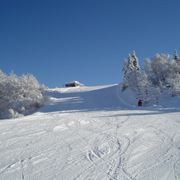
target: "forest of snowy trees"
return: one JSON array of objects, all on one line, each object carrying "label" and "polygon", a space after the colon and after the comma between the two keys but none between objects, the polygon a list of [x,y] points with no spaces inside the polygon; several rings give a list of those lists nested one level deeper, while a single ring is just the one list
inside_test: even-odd
[{"label": "forest of snowy trees", "polygon": [[44,100],[43,91],[43,87],[42,87],[34,76],[30,74],[26,75],[18,76],[14,74],[7,75],[1,71],[0,72],[0,118],[13,118],[28,114],[32,112],[38,108],[42,105],[43,105]]},{"label": "forest of snowy trees", "polygon": [[159,97],[162,93],[166,93],[172,96],[176,96],[180,95],[180,58],[177,53],[175,50],[175,52],[173,56],[172,56],[165,54],[156,54],[153,58],[144,60],[144,69],[141,68],[139,64],[138,58],[136,55],[135,51],[133,51],[124,62],[123,70],[124,76],[123,85],[124,89],[128,87],[132,89],[136,94],[138,99],[142,99],[143,101],[148,103],[151,102],[157,102]]}]

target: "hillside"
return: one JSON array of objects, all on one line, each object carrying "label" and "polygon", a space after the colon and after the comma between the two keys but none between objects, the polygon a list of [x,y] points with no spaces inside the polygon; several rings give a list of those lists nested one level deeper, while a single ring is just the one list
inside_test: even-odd
[{"label": "hillside", "polygon": [[129,91],[121,92],[119,85],[110,85],[106,86],[82,87],[48,89],[46,93],[50,98],[46,105],[37,112],[31,115],[16,119],[4,120],[0,120],[0,180],[22,180],[50,180],[54,179],[73,180],[107,180],[176,180],[180,179],[180,124],[179,99],[175,98],[162,98],[161,103],[155,107],[136,107],[137,100],[131,96],[134,93]]}]

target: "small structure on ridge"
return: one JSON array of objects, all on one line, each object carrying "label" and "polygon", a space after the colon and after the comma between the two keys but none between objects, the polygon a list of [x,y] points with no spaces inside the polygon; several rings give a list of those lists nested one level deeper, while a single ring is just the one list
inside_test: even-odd
[{"label": "small structure on ridge", "polygon": [[73,81],[71,82],[67,83],[66,82],[65,87],[76,87],[85,86],[83,84],[78,81]]}]

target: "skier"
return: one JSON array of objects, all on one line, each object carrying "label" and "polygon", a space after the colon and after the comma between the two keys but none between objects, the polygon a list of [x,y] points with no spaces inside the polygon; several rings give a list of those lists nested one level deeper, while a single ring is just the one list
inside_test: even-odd
[{"label": "skier", "polygon": [[142,101],[143,100],[139,99],[138,104],[138,106],[142,106]]}]

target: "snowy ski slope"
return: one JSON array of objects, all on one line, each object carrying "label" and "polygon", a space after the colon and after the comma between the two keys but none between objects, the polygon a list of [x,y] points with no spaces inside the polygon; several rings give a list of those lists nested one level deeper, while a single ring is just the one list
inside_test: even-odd
[{"label": "snowy ski slope", "polygon": [[49,89],[47,93],[50,97],[49,102],[35,114],[16,119],[0,121],[0,180],[99,180],[180,180],[180,115],[179,108],[140,108],[134,107],[133,101],[135,102],[130,93],[121,93],[118,85],[110,85],[108,86],[85,87]]}]

